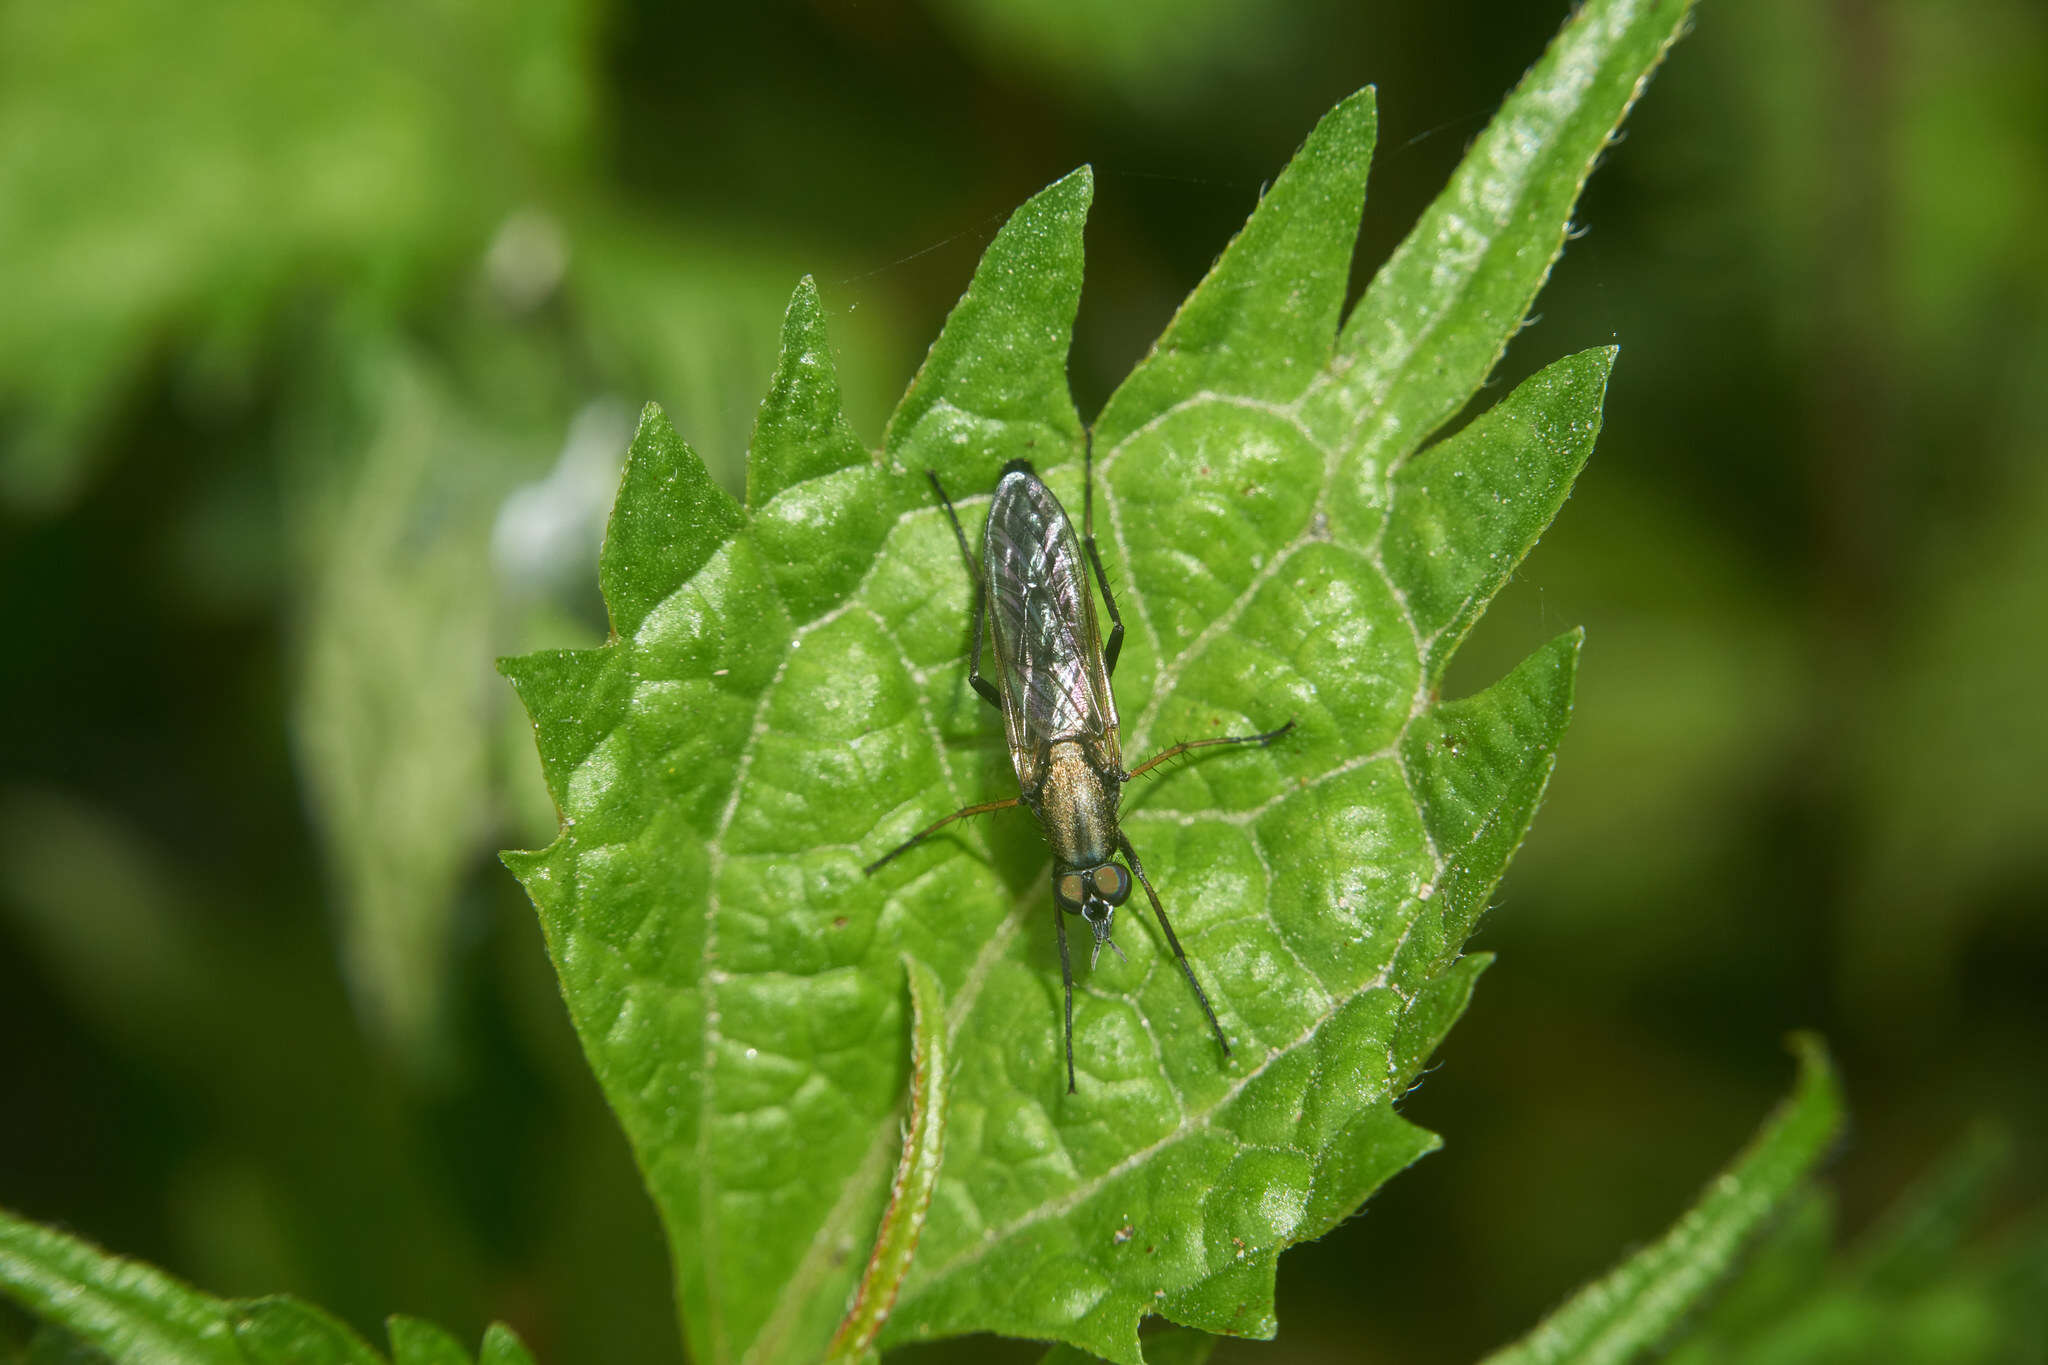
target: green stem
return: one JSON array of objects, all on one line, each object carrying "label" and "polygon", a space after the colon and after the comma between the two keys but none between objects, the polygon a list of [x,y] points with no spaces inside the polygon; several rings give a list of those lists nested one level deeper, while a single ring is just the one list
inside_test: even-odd
[{"label": "green stem", "polygon": [[906,953],[903,958],[911,996],[913,1044],[910,1108],[899,1165],[874,1248],[852,1304],[836,1332],[825,1357],[827,1363],[872,1361],[879,1358],[874,1346],[908,1274],[937,1181],[943,1151],[949,1066],[942,987],[932,970]]}]

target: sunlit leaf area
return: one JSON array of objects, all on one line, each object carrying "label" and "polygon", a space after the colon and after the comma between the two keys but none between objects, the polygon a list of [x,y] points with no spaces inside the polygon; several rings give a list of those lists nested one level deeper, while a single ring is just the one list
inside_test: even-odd
[{"label": "sunlit leaf area", "polygon": [[[430,1365],[1124,1362],[2038,1362],[2048,1322],[2048,718],[2048,13],[2022,0],[1791,0],[1790,4],[947,0],[767,7],[531,0],[486,4],[0,4],[0,910],[0,1365],[210,1361]],[[1016,793],[1001,721],[966,685],[971,582],[924,471],[940,473],[976,546],[999,468],[1027,456],[1078,520],[1088,431],[1106,576],[1129,626],[1115,683],[1128,766],[1177,740],[1294,724],[1273,746],[1196,753],[1132,783],[1123,816],[1232,1047],[1226,1057],[1140,894],[1095,968],[1076,927],[1075,1094],[1066,1093],[1048,852],[1023,811],[977,817],[865,878],[862,867],[955,806]]]}]

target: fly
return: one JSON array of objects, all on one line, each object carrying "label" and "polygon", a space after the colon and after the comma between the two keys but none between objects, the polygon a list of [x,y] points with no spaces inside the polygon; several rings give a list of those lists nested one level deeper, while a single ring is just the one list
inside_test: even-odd
[{"label": "fly", "polygon": [[[1111,685],[1125,631],[1092,532],[1092,434],[1084,462],[1084,527],[1078,539],[1063,507],[1025,459],[1004,466],[989,510],[981,571],[977,576],[961,523],[934,470],[927,472],[976,583],[968,682],[1002,714],[1020,790],[1017,796],[968,806],[935,822],[863,869],[866,876],[963,817],[1024,805],[1034,814],[1053,855],[1052,881],[1065,1007],[1065,1045],[1070,1094],[1074,1092],[1073,983],[1065,917],[1078,914],[1092,933],[1091,969],[1105,946],[1123,957],[1112,937],[1116,910],[1127,901],[1135,875],[1226,1057],[1230,1050],[1221,1025],[1117,816],[1123,785],[1189,750],[1221,745],[1270,743],[1293,728],[1293,720],[1267,733],[1181,742],[1127,771],[1122,764],[1118,718]],[[985,621],[993,639],[997,671],[993,684],[980,670]],[[1087,579],[1091,568],[1111,624],[1104,641]]]}]

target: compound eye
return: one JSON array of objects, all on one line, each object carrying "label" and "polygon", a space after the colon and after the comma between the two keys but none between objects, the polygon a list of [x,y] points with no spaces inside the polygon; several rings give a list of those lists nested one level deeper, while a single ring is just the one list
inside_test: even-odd
[{"label": "compound eye", "polygon": [[1113,862],[1096,867],[1091,875],[1094,888],[1100,897],[1113,906],[1121,906],[1129,895],[1131,883],[1129,875],[1123,867]]},{"label": "compound eye", "polygon": [[1079,873],[1065,873],[1056,878],[1054,884],[1056,896],[1063,904],[1072,907],[1079,907],[1083,902],[1086,890],[1084,880]]}]

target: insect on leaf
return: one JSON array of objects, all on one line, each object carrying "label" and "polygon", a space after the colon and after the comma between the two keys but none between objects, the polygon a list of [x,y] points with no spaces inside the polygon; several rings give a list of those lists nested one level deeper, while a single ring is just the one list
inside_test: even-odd
[{"label": "insect on leaf", "polygon": [[506,856],[535,899],[575,1027],[642,1166],[667,1230],[687,1342],[702,1365],[816,1360],[830,1340],[880,1227],[901,1142],[911,1051],[902,955],[931,968],[953,1064],[944,1155],[926,1223],[879,1345],[982,1330],[1062,1342],[1117,1362],[1137,1362],[1147,1314],[1217,1334],[1271,1336],[1276,1257],[1351,1215],[1381,1183],[1438,1143],[1396,1113],[1396,1103],[1463,1008],[1483,961],[1459,953],[1538,804],[1570,711],[1577,635],[1560,636],[1477,696],[1439,701],[1435,685],[1452,650],[1552,515],[1593,445],[1611,350],[1560,359],[1446,442],[1424,445],[1480,388],[1560,251],[1578,187],[1685,17],[1685,1],[1592,0],[1578,10],[1346,322],[1341,314],[1376,123],[1370,90],[1326,116],[1095,426],[1097,532],[1128,631],[1114,686],[1129,764],[1177,741],[1298,725],[1273,748],[1215,751],[1133,783],[1122,816],[1233,1044],[1224,1060],[1149,910],[1077,985],[1077,1094],[1066,1094],[1046,846],[1020,810],[957,826],[866,878],[860,869],[942,814],[1018,791],[998,718],[965,684],[972,585],[924,471],[953,491],[973,537],[1003,464],[1028,458],[1072,513],[1080,509],[1082,428],[1064,380],[1092,182],[1079,170],[1028,201],[999,233],[872,453],[844,425],[817,290],[799,286],[751,451],[745,507],[720,494],[662,412],[649,408],[633,444],[601,569],[616,635],[601,648],[509,659],[564,825],[549,849]]}]

